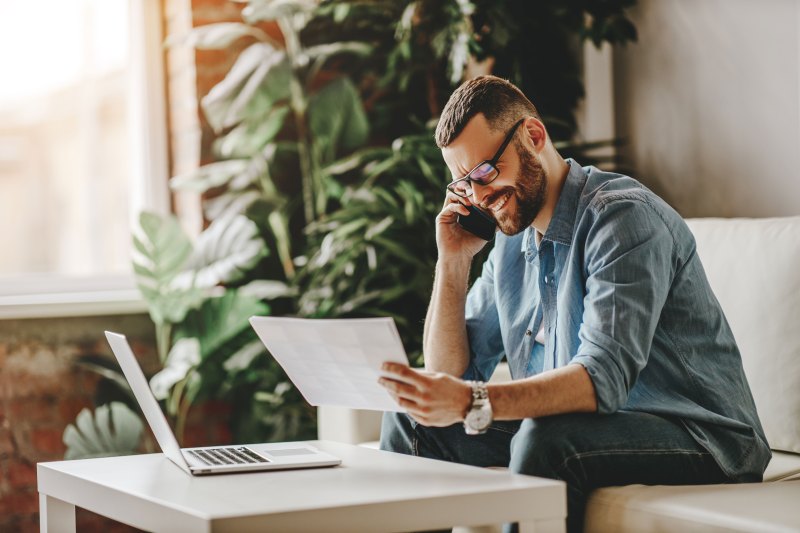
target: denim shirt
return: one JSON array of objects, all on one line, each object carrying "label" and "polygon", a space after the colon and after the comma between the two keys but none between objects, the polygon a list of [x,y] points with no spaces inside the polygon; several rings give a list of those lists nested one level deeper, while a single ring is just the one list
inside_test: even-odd
[{"label": "denim shirt", "polygon": [[[533,227],[512,237],[497,233],[494,247],[467,297],[466,314],[471,360],[464,378],[486,380],[504,356],[515,380],[575,362],[585,367],[593,382],[600,415],[622,410],[645,412],[679,419],[700,446],[709,451],[732,481],[760,481],[771,454],[755,408],[735,340],[721,308],[710,287],[695,248],[694,238],[684,221],[669,205],[631,177],[609,173],[568,160],[570,169],[550,223],[537,248]],[[543,350],[533,339],[543,324],[545,337]]]}]

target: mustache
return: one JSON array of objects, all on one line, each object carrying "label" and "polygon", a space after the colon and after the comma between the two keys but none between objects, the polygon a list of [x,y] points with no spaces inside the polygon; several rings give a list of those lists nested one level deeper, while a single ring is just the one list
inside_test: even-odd
[{"label": "mustache", "polygon": [[496,192],[478,206],[487,211],[491,205],[498,200],[503,197],[509,194],[509,192],[516,195],[516,188],[512,186],[506,186]]}]

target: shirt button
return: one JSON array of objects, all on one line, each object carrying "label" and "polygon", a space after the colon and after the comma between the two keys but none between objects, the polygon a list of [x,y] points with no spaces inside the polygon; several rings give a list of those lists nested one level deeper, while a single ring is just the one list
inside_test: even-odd
[{"label": "shirt button", "polygon": [[544,283],[547,284],[549,283],[549,279],[548,276],[545,276],[544,279]]},{"label": "shirt button", "polygon": [[532,335],[532,331],[530,330],[526,330],[525,334],[526,336],[530,336]]}]

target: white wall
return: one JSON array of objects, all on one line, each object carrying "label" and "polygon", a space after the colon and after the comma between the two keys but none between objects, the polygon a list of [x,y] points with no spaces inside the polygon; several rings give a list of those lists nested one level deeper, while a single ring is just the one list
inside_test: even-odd
[{"label": "white wall", "polygon": [[776,216],[800,214],[800,0],[640,0],[632,18],[639,32],[639,42],[614,52],[614,101],[616,134],[627,139],[628,145],[621,150],[635,177],[660,194],[684,216]]}]

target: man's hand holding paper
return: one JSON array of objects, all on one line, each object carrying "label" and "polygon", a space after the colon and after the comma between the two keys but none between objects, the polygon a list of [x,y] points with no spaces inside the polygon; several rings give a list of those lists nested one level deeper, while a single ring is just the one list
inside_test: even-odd
[{"label": "man's hand holding paper", "polygon": [[326,405],[362,409],[403,412],[405,408],[399,405],[389,391],[378,383],[379,378],[387,374],[381,367],[387,361],[408,368],[408,359],[393,320],[389,318],[351,319],[308,319],[253,316],[249,321],[266,347],[307,401],[314,406]]}]

